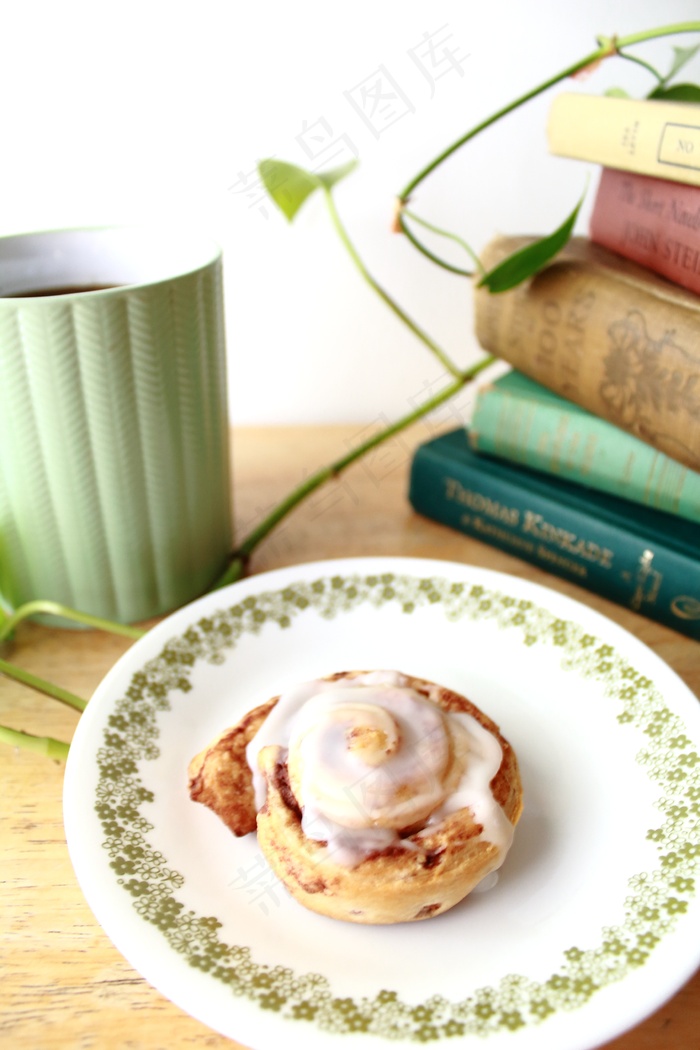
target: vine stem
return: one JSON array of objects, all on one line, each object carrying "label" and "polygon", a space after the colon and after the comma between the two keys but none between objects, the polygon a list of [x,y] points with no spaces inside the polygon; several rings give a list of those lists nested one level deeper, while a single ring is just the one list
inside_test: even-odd
[{"label": "vine stem", "polygon": [[323,484],[337,477],[354,462],[388,439],[409,426],[451,398],[468,383],[497,360],[494,356],[488,356],[475,364],[422,404],[366,440],[344,455],[307,478],[299,485],[267,516],[260,523],[236,549],[227,570],[215,587],[220,587],[236,581],[245,570],[246,563],[255,548],[281,520],[285,517],[309,495]]},{"label": "vine stem", "polygon": [[5,660],[0,657],[0,673],[5,675],[31,688],[82,712],[87,707],[87,701],[66,690],[59,686],[45,680]]},{"label": "vine stem", "polygon": [[35,615],[49,615],[69,620],[84,626],[102,630],[136,640],[146,633],[143,629],[115,622],[79,611],[54,601],[37,599],[21,605],[0,624],[0,642],[7,640],[23,620]]},{"label": "vine stem", "polygon": [[66,761],[69,751],[69,744],[51,737],[42,737],[9,728],[4,726],[0,726],[0,741],[5,744],[34,752],[57,761]]},{"label": "vine stem", "polygon": [[664,77],[649,63],[637,56],[631,55],[625,55],[626,60],[638,65],[652,75],[657,82],[658,85],[664,85]]},{"label": "vine stem", "polygon": [[[636,33],[623,37],[599,38],[600,47],[506,105],[478,124],[444,150],[431,162],[422,169],[405,187],[398,199],[401,206],[407,202],[415,188],[449,157],[478,134],[507,115],[563,80],[604,59],[619,54],[624,48],[665,36],[700,31],[700,22],[686,22],[661,27]],[[403,217],[401,207],[398,218],[403,229]]]},{"label": "vine stem", "polygon": [[383,288],[367,269],[363,261],[351,240],[341,220],[335,204],[331,190],[324,188],[326,201],[335,230],[359,272],[365,280],[385,304],[431,352],[440,362],[447,372],[456,378],[460,378],[460,371],[447,355],[424,330],[418,326]]},{"label": "vine stem", "polygon": [[[419,216],[408,209],[404,208],[404,214],[413,221],[434,233],[451,240],[462,248],[472,259],[475,269],[469,270],[451,264],[439,258],[423,245],[421,251],[444,269],[452,273],[469,278],[473,277],[476,272],[483,275],[485,270],[477,254],[465,240],[456,234],[438,227]],[[408,238],[417,243],[412,234]]]}]

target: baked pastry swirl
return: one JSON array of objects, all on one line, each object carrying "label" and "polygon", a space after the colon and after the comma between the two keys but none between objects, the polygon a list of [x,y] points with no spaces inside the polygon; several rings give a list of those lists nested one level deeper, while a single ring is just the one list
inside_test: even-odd
[{"label": "baked pastry swirl", "polygon": [[331,917],[367,924],[393,923],[427,918],[450,909],[503,863],[522,809],[522,791],[515,753],[492,721],[465,697],[432,682],[393,671],[351,671],[304,683],[250,712],[193,759],[189,768],[190,796],[213,810],[237,836],[256,830],[261,850],[292,896],[309,909]]}]

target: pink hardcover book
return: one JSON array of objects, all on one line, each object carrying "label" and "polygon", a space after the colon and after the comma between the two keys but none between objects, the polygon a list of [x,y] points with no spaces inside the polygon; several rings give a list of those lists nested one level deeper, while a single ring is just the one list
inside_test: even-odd
[{"label": "pink hardcover book", "polygon": [[589,225],[590,239],[662,275],[677,284],[700,295],[700,188],[684,184],[609,168],[603,168]]}]

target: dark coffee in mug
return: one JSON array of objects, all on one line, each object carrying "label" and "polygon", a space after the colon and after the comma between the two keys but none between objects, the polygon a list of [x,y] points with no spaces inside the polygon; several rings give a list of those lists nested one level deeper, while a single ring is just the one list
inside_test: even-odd
[{"label": "dark coffee in mug", "polygon": [[121,286],[108,284],[91,284],[89,285],[71,285],[15,291],[10,293],[6,293],[1,297],[6,298],[19,298],[56,296],[97,291],[105,290]]}]

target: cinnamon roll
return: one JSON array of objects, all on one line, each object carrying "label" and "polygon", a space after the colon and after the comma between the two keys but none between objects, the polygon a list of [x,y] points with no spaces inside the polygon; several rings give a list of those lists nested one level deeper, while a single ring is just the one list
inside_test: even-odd
[{"label": "cinnamon roll", "polygon": [[505,861],[522,808],[522,790],[515,753],[492,720],[465,697],[432,682],[393,671],[351,671],[304,683],[254,709],[193,759],[189,768],[190,797],[210,807],[237,836],[256,830],[260,846],[272,869],[299,903],[324,915],[357,923],[380,924],[419,920],[440,914],[456,904]]}]

